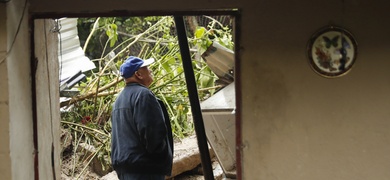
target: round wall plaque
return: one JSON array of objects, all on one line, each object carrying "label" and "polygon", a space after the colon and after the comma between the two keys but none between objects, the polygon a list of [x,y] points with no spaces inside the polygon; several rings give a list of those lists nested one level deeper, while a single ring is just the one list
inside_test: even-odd
[{"label": "round wall plaque", "polygon": [[308,55],[311,67],[314,71],[323,76],[329,78],[342,76],[349,72],[356,59],[357,51],[357,43],[351,33],[343,28],[334,26],[328,26],[316,32],[311,38],[308,45]]}]

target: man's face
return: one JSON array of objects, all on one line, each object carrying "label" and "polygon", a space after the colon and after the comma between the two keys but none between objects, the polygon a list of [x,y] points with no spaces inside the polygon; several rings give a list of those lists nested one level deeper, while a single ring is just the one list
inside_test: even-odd
[{"label": "man's face", "polygon": [[146,86],[147,87],[149,87],[153,81],[153,76],[151,70],[147,67],[149,66],[144,66],[146,67],[143,67],[138,70],[139,72],[142,76],[142,84]]}]

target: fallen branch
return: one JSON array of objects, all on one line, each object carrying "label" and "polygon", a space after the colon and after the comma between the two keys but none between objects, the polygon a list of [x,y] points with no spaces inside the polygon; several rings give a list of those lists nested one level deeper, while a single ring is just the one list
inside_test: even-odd
[{"label": "fallen branch", "polygon": [[78,95],[73,97],[72,98],[67,100],[60,103],[60,107],[63,108],[61,107],[69,106],[79,101],[87,99],[92,97],[98,96],[104,96],[114,94],[120,91],[120,89],[115,90],[115,91],[100,93],[101,92],[110,88],[116,85],[122,81],[124,79],[121,77],[119,78],[118,78],[114,81],[98,89],[98,91],[91,91],[87,93],[82,95]]}]

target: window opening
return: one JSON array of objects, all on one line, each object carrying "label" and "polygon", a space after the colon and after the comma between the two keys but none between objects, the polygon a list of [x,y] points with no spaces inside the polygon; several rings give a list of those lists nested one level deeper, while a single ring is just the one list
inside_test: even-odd
[{"label": "window opening", "polygon": [[[123,81],[118,74],[118,65],[124,60],[126,56],[133,55],[145,58],[152,57],[159,60],[152,68],[156,75],[151,90],[168,104],[175,137],[179,139],[194,132],[194,124],[192,120],[187,90],[184,79],[182,62],[183,58],[178,43],[176,27],[172,16],[146,16],[142,17],[115,17],[77,18],[77,36],[79,44],[74,40],[72,46],[78,50],[82,49],[86,58],[93,62],[94,67],[89,63],[77,68],[86,70],[78,70],[68,77],[60,77],[60,91],[69,93],[61,93],[61,125],[63,133],[61,139],[63,146],[61,150],[63,164],[68,163],[75,165],[66,169],[62,168],[66,175],[79,178],[88,175],[84,173],[90,168],[84,164],[92,164],[93,168],[100,169],[100,176],[110,171],[109,159],[110,107],[116,95],[123,86]],[[207,116],[207,125],[213,129],[206,129],[208,142],[212,148],[219,148],[219,152],[213,149],[217,159],[222,165],[222,171],[226,177],[236,178],[235,146],[232,151],[231,145],[235,145],[235,135],[223,140],[225,145],[218,147],[211,136],[224,138],[227,133],[235,134],[235,103],[234,80],[234,42],[233,38],[234,16],[230,15],[216,15],[212,16],[199,15],[195,16],[183,16],[189,42],[189,54],[193,67],[197,90],[203,116]],[[77,69],[71,65],[65,65],[63,55],[71,51],[64,48],[67,40],[64,32],[59,32],[59,54],[60,76],[62,76],[64,68]],[[224,102],[228,99],[230,103],[217,107],[209,106],[222,98]],[[218,124],[221,117],[225,120],[228,116],[229,123]],[[226,89],[230,92],[227,97],[221,96]],[[230,164],[226,163],[223,156],[229,156]],[[67,19],[56,19],[56,23]],[[71,156],[78,156],[70,160]],[[80,162],[85,165],[80,166]]]}]

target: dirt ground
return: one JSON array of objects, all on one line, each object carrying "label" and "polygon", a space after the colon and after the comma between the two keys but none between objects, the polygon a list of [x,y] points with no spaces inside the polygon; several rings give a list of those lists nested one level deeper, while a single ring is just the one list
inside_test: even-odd
[{"label": "dirt ground", "polygon": [[[113,180],[117,179],[116,174],[110,175],[112,177],[104,177],[94,172],[90,166],[84,166],[88,162],[85,160],[85,153],[79,153],[75,156],[67,151],[68,155],[63,157],[61,165],[62,170],[61,171],[61,180],[72,180],[76,179],[85,180],[90,180],[99,179],[97,180],[106,179]],[[193,153],[194,149],[197,149],[197,142],[195,136],[191,136],[186,139],[180,140],[182,141],[175,142],[175,152],[174,156],[176,158],[184,156],[189,156],[188,153]],[[178,175],[170,179],[173,180],[200,180],[204,179],[202,173],[202,169],[200,165],[199,165],[194,168]],[[216,158],[212,159],[214,169],[219,166]]]}]

